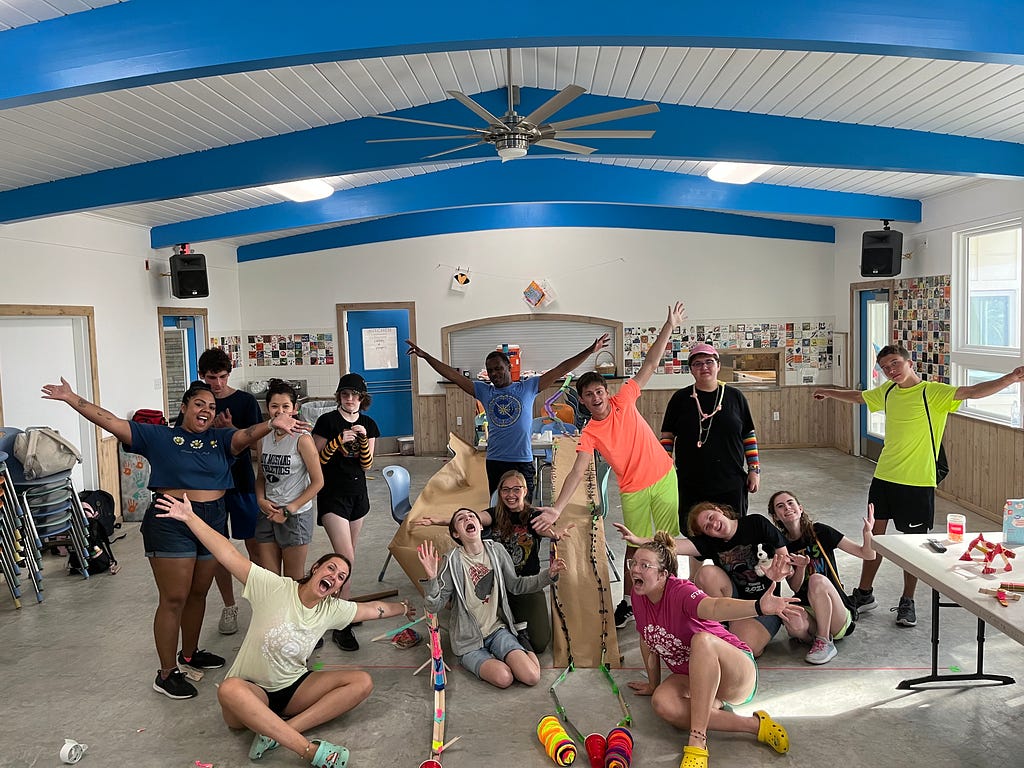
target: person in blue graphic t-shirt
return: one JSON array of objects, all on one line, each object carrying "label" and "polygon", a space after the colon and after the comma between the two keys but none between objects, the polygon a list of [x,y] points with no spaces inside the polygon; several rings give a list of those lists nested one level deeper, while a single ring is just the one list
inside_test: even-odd
[{"label": "person in blue graphic t-shirt", "polygon": [[482,403],[486,412],[489,425],[486,464],[489,494],[493,494],[502,476],[510,470],[518,470],[526,478],[527,490],[526,498],[532,498],[535,474],[531,444],[531,431],[534,401],[538,393],[551,386],[560,378],[581,364],[590,356],[606,348],[609,343],[609,334],[604,334],[577,355],[563,361],[540,376],[513,382],[511,376],[511,365],[508,355],[498,350],[491,352],[484,361],[489,382],[473,381],[454,368],[433,357],[408,339],[408,354],[420,357],[442,376]]}]

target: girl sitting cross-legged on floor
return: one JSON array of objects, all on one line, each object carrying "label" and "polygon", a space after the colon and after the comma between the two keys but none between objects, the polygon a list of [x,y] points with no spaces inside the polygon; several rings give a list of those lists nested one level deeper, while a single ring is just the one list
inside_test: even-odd
[{"label": "girl sitting cross-legged on floor", "polygon": [[297,582],[253,564],[226,539],[195,514],[186,494],[182,501],[163,496],[156,503],[160,518],[169,518],[185,523],[194,535],[231,574],[245,585],[243,596],[252,606],[252,620],[238,655],[217,691],[223,717],[229,728],[248,728],[256,733],[248,756],[255,761],[281,744],[317,768],[345,768],[350,755],[347,749],[324,740],[308,740],[304,733],[351,710],[369,696],[374,686],[367,672],[353,670],[309,671],[305,664],[317,641],[327,629],[343,628],[351,622],[414,614],[406,602],[374,602],[352,603],[338,596],[350,573],[350,563],[339,553],[328,553],[314,563],[308,575]]},{"label": "girl sitting cross-legged on floor", "polygon": [[451,597],[452,603],[449,634],[451,646],[461,665],[481,679],[499,688],[507,688],[516,680],[532,687],[540,680],[540,664],[535,653],[524,648],[517,638],[508,596],[540,591],[556,579],[565,566],[563,559],[553,559],[548,568],[532,576],[517,576],[511,559],[501,543],[481,540],[482,527],[478,513],[464,507],[455,512],[449,524],[449,533],[459,546],[448,554],[439,569],[439,556],[432,542],[426,541],[418,547],[418,557],[427,577],[425,584],[425,609],[432,614],[438,612]]},{"label": "girl sitting cross-legged on floor", "polygon": [[869,504],[862,531],[863,543],[859,545],[825,523],[812,521],[794,495],[788,491],[777,491],[769,499],[769,512],[786,539],[794,570],[787,580],[795,595],[805,607],[806,621],[787,623],[787,631],[795,638],[812,644],[805,658],[808,663],[825,664],[838,655],[834,642],[852,633],[855,619],[836,567],[835,550],[839,549],[866,561],[874,560],[872,529],[874,522],[874,506]]},{"label": "girl sitting cross-legged on floor", "polygon": [[[709,596],[693,583],[677,577],[677,552],[671,535],[659,530],[652,541],[641,543],[627,565],[633,597],[633,607],[647,679],[628,683],[637,695],[652,696],[652,710],[665,721],[689,733],[680,768],[706,768],[708,764],[707,731],[748,732],[780,753],[788,752],[789,740],[785,729],[762,710],[745,717],[725,708],[725,704],[740,706],[752,701],[757,689],[757,668],[751,648],[720,623],[769,614],[787,619],[797,612],[796,599],[779,597],[774,589],[765,590],[757,601]],[[662,660],[672,673],[663,681],[661,677]]]}]

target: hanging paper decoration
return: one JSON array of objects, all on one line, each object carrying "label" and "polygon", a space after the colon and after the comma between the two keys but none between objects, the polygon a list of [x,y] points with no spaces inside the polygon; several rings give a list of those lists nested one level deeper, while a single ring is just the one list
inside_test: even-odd
[{"label": "hanging paper decoration", "polygon": [[450,287],[450,291],[458,293],[466,293],[470,282],[470,276],[468,268],[464,270],[460,267],[453,275]]},{"label": "hanging paper decoration", "polygon": [[549,282],[545,279],[532,281],[523,292],[524,299],[528,305],[535,309],[541,308],[554,302],[558,298]]}]

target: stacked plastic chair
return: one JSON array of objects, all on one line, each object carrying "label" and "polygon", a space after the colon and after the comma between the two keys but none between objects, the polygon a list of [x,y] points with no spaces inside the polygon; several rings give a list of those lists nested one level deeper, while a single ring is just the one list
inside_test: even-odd
[{"label": "stacked plastic chair", "polygon": [[[21,608],[22,580],[27,574],[38,601],[42,602],[42,580],[36,555],[40,543],[34,538],[19,501],[13,481],[7,466],[9,455],[0,449],[0,570],[16,607]],[[0,428],[1,436],[4,428]]]},{"label": "stacked plastic chair", "polygon": [[[31,573],[40,574],[42,569],[42,549],[48,543],[58,542],[75,552],[82,564],[89,561],[87,519],[71,480],[71,469],[31,480],[26,478],[21,463],[13,454],[14,439],[22,430],[6,427],[0,429],[0,451],[7,454],[6,464],[7,480],[14,487],[21,510],[27,548],[32,567]],[[41,575],[37,587],[37,599],[41,600]],[[87,569],[82,568],[83,578],[90,578]]]}]

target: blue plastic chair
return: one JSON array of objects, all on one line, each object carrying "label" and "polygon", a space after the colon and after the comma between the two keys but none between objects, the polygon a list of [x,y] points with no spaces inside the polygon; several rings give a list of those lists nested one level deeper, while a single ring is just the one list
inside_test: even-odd
[{"label": "blue plastic chair", "polygon": [[[600,454],[595,452],[596,479],[598,490],[598,500],[601,516],[606,519],[609,506],[608,485],[611,472],[610,466],[603,459]],[[612,583],[622,580],[614,562],[614,556],[606,540],[606,551],[610,568],[613,575]]]},{"label": "blue plastic chair", "polygon": [[[410,490],[410,476],[408,470],[398,465],[389,465],[382,471],[389,490],[392,517],[400,527],[411,509],[412,505],[409,498]],[[389,550],[387,557],[378,577],[378,582],[383,581],[386,570],[392,559],[392,555]]]}]

